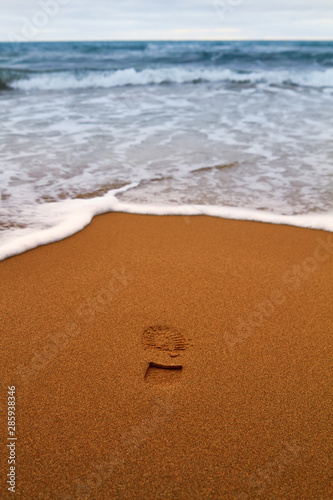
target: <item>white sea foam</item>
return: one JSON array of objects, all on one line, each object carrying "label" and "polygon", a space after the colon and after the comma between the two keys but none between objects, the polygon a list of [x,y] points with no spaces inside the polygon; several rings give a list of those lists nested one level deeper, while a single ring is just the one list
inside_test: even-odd
[{"label": "white sea foam", "polygon": [[239,72],[228,69],[210,69],[206,68],[188,69],[171,67],[169,68],[136,70],[132,68],[110,72],[103,72],[99,71],[79,73],[70,73],[62,72],[34,75],[27,79],[16,80],[11,83],[12,88],[28,91],[33,90],[54,90],[96,88],[107,88],[130,85],[147,85],[169,83],[181,84],[202,81],[208,82],[263,83],[279,85],[286,84],[320,87],[333,87],[333,69],[310,71],[288,71],[284,70],[248,72]]},{"label": "white sea foam", "polygon": [[[154,214],[205,215],[332,230],[332,179],[333,71],[331,64],[331,44],[300,46],[237,44],[198,44],[164,44],[139,47],[139,52],[112,46],[105,53],[105,46],[88,48],[68,45],[57,46],[55,52],[41,45],[26,56],[27,47],[13,61],[11,51],[5,66],[0,71],[0,80],[18,89],[11,93],[2,84],[0,115],[0,210],[1,232],[0,255],[2,259],[40,245],[65,238],[85,227],[94,215],[110,211]],[[106,190],[132,182],[133,189],[114,190],[102,197]]]},{"label": "white sea foam", "polygon": [[[158,86],[87,90],[80,92],[54,92],[52,97],[46,92],[6,92],[2,99],[0,112],[1,130],[0,178],[1,192],[0,216],[3,229],[0,234],[3,250],[19,238],[23,245],[38,232],[43,241],[48,228],[50,241],[67,233],[71,234],[88,223],[96,210],[84,201],[75,198],[82,196],[90,197],[97,193],[128,182],[138,182],[140,186],[116,197],[123,208],[113,205],[109,198],[106,210],[126,210],[138,206],[138,210],[159,206],[179,205],[195,213],[199,209],[209,214],[209,206],[213,206],[215,216],[218,207],[244,207],[248,210],[258,210],[256,219],[261,220],[263,213],[291,215],[312,213],[325,213],[332,209],[332,155],[331,151],[332,119],[332,97],[314,89],[300,87],[296,90],[275,87],[240,89],[210,83],[201,85]],[[227,208],[235,217],[241,217],[235,208]],[[67,230],[50,230],[60,226]]]},{"label": "white sea foam", "polygon": [[18,236],[14,233],[10,241],[0,247],[0,261],[12,256],[19,254],[37,247],[64,239],[72,235],[86,227],[96,215],[111,212],[118,212],[135,214],[158,215],[169,215],[190,216],[203,215],[228,219],[253,221],[325,230],[333,233],[333,212],[290,216],[267,212],[260,210],[253,210],[231,207],[199,205],[168,205],[125,203],[117,199],[116,195],[138,186],[136,183],[110,192],[102,197],[86,200],[66,200],[61,202],[44,204],[41,208],[50,223],[54,222],[53,226],[46,229],[27,233],[23,236]]}]

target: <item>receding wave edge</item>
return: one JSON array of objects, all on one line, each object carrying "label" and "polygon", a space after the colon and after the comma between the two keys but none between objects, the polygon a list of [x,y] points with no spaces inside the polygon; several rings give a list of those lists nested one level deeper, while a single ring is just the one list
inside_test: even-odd
[{"label": "receding wave edge", "polygon": [[63,216],[61,222],[53,227],[33,232],[27,235],[16,238],[0,247],[0,261],[40,246],[62,240],[78,232],[88,225],[96,215],[111,212],[116,212],[147,215],[176,215],[185,217],[201,215],[237,220],[244,220],[323,230],[333,233],[333,212],[298,215],[283,215],[257,210],[241,208],[220,206],[192,205],[162,205],[123,203],[115,195],[137,186],[133,184],[113,191],[102,197],[85,200],[80,199],[68,200],[58,203],[45,204],[45,210],[49,209],[51,204]]}]

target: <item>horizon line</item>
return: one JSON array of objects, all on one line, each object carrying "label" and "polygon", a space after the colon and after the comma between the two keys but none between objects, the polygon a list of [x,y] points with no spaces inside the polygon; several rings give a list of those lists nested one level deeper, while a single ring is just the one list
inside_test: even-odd
[{"label": "horizon line", "polygon": [[84,43],[88,42],[95,43],[126,43],[141,42],[145,43],[149,42],[162,43],[168,43],[173,42],[178,43],[185,42],[333,42],[333,39],[319,38],[268,38],[260,39],[262,38],[226,39],[216,39],[211,39],[99,39],[92,39],[82,40],[78,39],[40,40],[24,40],[20,41],[0,40],[0,43],[67,43],[71,42],[78,43]]}]

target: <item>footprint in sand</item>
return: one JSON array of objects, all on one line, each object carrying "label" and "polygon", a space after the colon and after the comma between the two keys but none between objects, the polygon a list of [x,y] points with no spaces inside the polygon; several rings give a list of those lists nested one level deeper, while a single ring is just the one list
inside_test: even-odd
[{"label": "footprint in sand", "polygon": [[150,385],[169,385],[179,381],[182,375],[183,369],[183,365],[181,361],[181,354],[188,348],[189,344],[185,336],[172,326],[154,325],[145,329],[142,336],[142,342],[145,349],[149,351],[149,358],[148,365],[144,377],[144,381]]}]

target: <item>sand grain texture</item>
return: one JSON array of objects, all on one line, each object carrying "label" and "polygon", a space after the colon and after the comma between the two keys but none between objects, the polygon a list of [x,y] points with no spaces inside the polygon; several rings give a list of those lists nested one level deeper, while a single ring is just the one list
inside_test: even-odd
[{"label": "sand grain texture", "polygon": [[[34,250],[0,263],[1,325],[2,435],[6,435],[5,394],[7,384],[17,386],[17,497],[25,499],[93,498],[98,499],[296,499],[328,499],[333,497],[330,477],[332,445],[331,395],[332,285],[332,235],[321,231],[205,217],[167,217],[109,214],[95,218],[89,227],[69,239]],[[7,470],[5,445],[0,448],[2,471]],[[169,364],[183,367],[177,370],[156,367]],[[9,498],[2,479],[1,498]],[[160,327],[164,337],[156,340],[155,329]],[[151,362],[151,375],[145,376]]]}]

